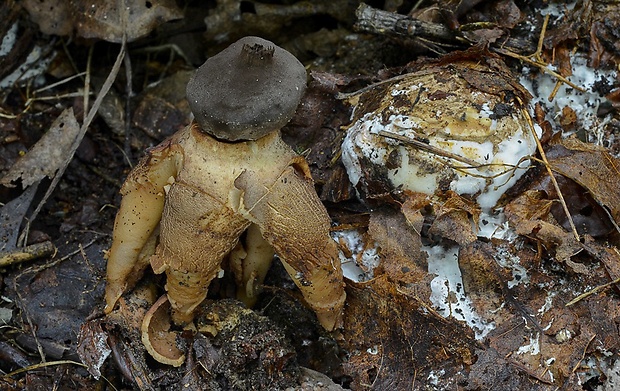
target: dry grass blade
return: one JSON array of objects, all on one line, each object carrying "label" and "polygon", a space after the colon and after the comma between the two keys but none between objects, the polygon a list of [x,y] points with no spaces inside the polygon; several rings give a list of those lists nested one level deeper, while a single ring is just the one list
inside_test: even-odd
[{"label": "dry grass blade", "polygon": [[[30,218],[30,222],[34,221],[44,205],[58,184],[81,142],[90,124],[94,118],[103,99],[110,89],[117,76],[126,53],[126,39],[123,39],[119,53],[113,66],[100,91],[82,125],[78,134],[73,143],[64,163],[59,169],[42,199],[33,213]],[[88,87],[85,94],[85,99],[88,99]]]},{"label": "dry grass blade", "polygon": [[573,83],[563,76],[556,72],[548,68],[548,64],[543,63],[535,61],[528,57],[517,54],[508,50],[502,49],[493,49],[503,55],[514,58],[535,66],[539,68],[543,72],[553,76],[560,81],[581,92],[586,92],[585,89]]},{"label": "dry grass blade", "polygon": [[[44,362],[28,366],[8,373],[3,376],[3,378],[9,378],[21,373],[23,373],[42,368],[61,365],[73,365],[82,367],[87,368],[87,366],[83,363],[71,360],[57,360],[59,361]],[[102,377],[108,384],[112,389],[116,391],[117,389],[108,379],[102,376]]]},{"label": "dry grass blade", "polygon": [[60,365],[69,364],[85,367],[87,366],[82,363],[70,360],[61,360],[57,361],[45,362],[32,365],[10,372],[2,377],[9,378],[18,374],[30,371],[41,368]]}]

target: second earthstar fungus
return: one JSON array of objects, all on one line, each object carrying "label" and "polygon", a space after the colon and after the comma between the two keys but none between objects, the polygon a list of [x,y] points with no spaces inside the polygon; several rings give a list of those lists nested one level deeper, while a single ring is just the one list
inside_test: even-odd
[{"label": "second earthstar fungus", "polygon": [[[330,219],[315,190],[306,161],[281,140],[279,130],[292,117],[305,89],[305,68],[290,53],[261,38],[246,36],[206,62],[188,83],[187,96],[196,120],[191,124],[151,150],[130,173],[121,190],[123,198],[115,223],[113,243],[108,255],[105,313],[110,313],[121,296],[135,285],[149,264],[157,274],[166,273],[166,294],[146,318],[142,327],[145,346],[158,361],[177,366],[183,363],[184,357],[176,346],[161,347],[175,343],[169,332],[170,323],[160,321],[169,304],[172,322],[184,327],[194,320],[194,311],[206,297],[208,287],[217,274],[224,259],[231,252],[231,263],[240,284],[240,299],[252,304],[275,252],[325,329],[332,330],[341,325],[345,293],[337,246],[329,235]],[[246,244],[239,239],[247,229]]]}]

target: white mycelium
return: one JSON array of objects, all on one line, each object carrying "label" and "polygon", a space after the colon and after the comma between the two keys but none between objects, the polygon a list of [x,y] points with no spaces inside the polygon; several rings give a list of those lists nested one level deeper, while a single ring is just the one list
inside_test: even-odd
[{"label": "white mycelium", "polygon": [[[492,208],[501,196],[525,171],[529,165],[529,156],[535,152],[536,144],[528,124],[520,108],[500,100],[498,96],[474,90],[458,75],[452,74],[448,81],[437,80],[434,74],[413,74],[412,76],[389,84],[380,91],[370,91],[365,94],[376,94],[371,98],[374,102],[365,102],[362,95],[354,113],[355,121],[349,129],[342,145],[342,157],[350,179],[354,186],[363,193],[367,190],[365,181],[374,180],[384,181],[393,189],[400,188],[423,193],[432,194],[439,190],[452,190],[460,194],[473,196],[484,210]],[[420,144],[414,145],[406,140],[415,140]],[[425,145],[435,148],[431,151],[424,149]]]}]

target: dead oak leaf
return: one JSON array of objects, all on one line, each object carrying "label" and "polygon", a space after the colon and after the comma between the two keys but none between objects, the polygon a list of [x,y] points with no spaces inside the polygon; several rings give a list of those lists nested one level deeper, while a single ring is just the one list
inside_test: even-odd
[{"label": "dead oak leaf", "polygon": [[575,238],[572,233],[568,232],[561,227],[554,223],[546,220],[550,210],[553,201],[542,198],[542,192],[530,190],[522,194],[506,206],[504,211],[511,225],[515,227],[517,234],[534,238],[539,240],[549,249],[555,249],[557,261],[564,262],[581,250],[581,245]]},{"label": "dead oak leaf", "polygon": [[557,142],[547,153],[547,158],[552,169],[566,177],[572,179],[588,191],[599,204],[609,210],[611,216],[616,224],[620,224],[620,162],[608,152],[606,148],[582,142],[574,138],[568,138]]},{"label": "dead oak leaf", "polygon": [[39,25],[40,30],[46,34],[69,35],[73,32],[80,37],[100,39],[111,42],[120,43],[125,33],[128,43],[147,35],[160,24],[170,20],[182,18],[183,14],[173,0],[153,0],[149,1],[131,0],[118,0],[114,1],[98,0],[74,0],[70,1],[60,0],[24,0],[22,4],[29,13],[32,20]]},{"label": "dead oak leaf", "polygon": [[423,298],[427,295],[404,293],[397,283],[391,282],[385,274],[365,283],[353,283],[347,286],[347,306],[345,312],[345,325],[343,329],[343,348],[352,353],[343,367],[345,373],[353,378],[352,389],[365,389],[364,385],[373,384],[373,389],[407,389],[429,375],[424,372],[440,367],[455,371],[463,364],[470,365],[476,360],[474,350],[476,344],[472,331],[456,321],[444,319],[429,309],[429,303]]},{"label": "dead oak leaf", "polygon": [[422,227],[423,219],[417,219],[416,226],[411,226],[405,215],[397,211],[386,208],[371,214],[368,230],[369,234],[378,246],[381,259],[381,269],[391,280],[403,285],[409,286],[423,280],[427,273],[426,254],[421,250],[422,244],[419,232]]},{"label": "dead oak leaf", "polygon": [[435,206],[436,210],[436,218],[429,230],[430,234],[438,235],[456,242],[460,245],[466,245],[473,242],[477,239],[477,230],[476,223],[479,219],[481,211],[479,206],[474,202],[466,199],[451,191],[447,192],[448,199],[444,202]]},{"label": "dead oak leaf", "polygon": [[74,115],[72,107],[64,110],[52,124],[50,128],[30,150],[27,154],[20,159],[12,166],[4,177],[0,180],[0,184],[9,187],[14,187],[13,182],[21,178],[22,182],[22,187],[25,188],[42,179],[46,176],[50,178],[54,176],[58,169],[62,167],[68,154],[70,153],[72,146],[79,132],[80,127]]}]

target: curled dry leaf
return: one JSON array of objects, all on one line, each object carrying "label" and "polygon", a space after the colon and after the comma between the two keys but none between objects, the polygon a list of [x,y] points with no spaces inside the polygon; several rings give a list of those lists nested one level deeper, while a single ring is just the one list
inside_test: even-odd
[{"label": "curled dry leaf", "polygon": [[25,216],[36,193],[38,185],[28,187],[20,196],[19,196],[0,207],[0,237],[2,238],[2,242],[0,245],[0,255],[5,252],[10,252],[16,248],[20,226]]},{"label": "curled dry leaf", "polygon": [[58,169],[62,167],[67,156],[70,152],[80,129],[80,127],[74,115],[72,107],[64,110],[52,124],[50,128],[30,150],[26,155],[17,161],[0,181],[0,184],[10,187],[15,186],[11,183],[21,179],[23,189],[42,179],[46,176],[52,178]]},{"label": "curled dry leaf", "polygon": [[[601,237],[610,234],[614,229],[613,220],[610,219],[609,212],[595,200],[589,192],[584,191],[583,187],[574,181],[561,175],[556,173],[554,175],[558,185],[558,188],[563,197],[577,232],[581,235],[590,235],[594,237]],[[548,174],[546,174],[538,177],[536,181],[530,184],[529,188],[537,190],[543,190],[546,194],[548,199],[558,199],[557,191]],[[557,223],[567,230],[572,229],[565,210],[559,202],[554,202],[550,211]]]},{"label": "curled dry leaf", "polygon": [[128,43],[148,34],[160,24],[170,20],[182,18],[183,14],[173,0],[153,0],[149,1],[133,0],[115,0],[111,1],[101,0],[75,0],[71,1],[59,0],[25,0],[21,3],[29,13],[33,21],[38,24],[43,33],[58,35],[71,35],[74,31],[79,37],[100,39],[111,42],[120,43],[125,33]]},{"label": "curled dry leaf", "polygon": [[557,260],[561,262],[568,260],[572,256],[581,251],[580,243],[575,239],[574,235],[561,227],[554,222],[549,222],[547,219],[553,201],[544,198],[542,194],[537,191],[531,190],[525,192],[507,205],[504,210],[507,217],[511,225],[515,227],[517,234],[535,238],[541,241],[549,250],[555,249],[555,255]]},{"label": "curled dry leaf", "polygon": [[120,373],[129,381],[143,389],[154,389],[150,370],[146,362],[145,345],[136,342],[141,340],[141,333],[142,321],[147,311],[157,300],[154,284],[140,284],[133,290],[131,295],[121,298],[115,311],[107,315],[104,319],[105,330],[116,330],[108,333],[108,342],[112,352],[114,360]]},{"label": "curled dry leaf", "polygon": [[[380,267],[390,280],[404,286],[424,280],[427,274],[426,255],[421,249],[422,245],[420,234],[423,220],[422,215],[418,212],[412,222],[406,218],[404,214],[385,208],[379,213],[371,213],[368,232],[379,248],[381,262]],[[375,275],[380,274],[375,271]]]},{"label": "curled dry leaf", "polygon": [[611,216],[617,225],[620,225],[620,162],[608,152],[606,148],[584,143],[573,138],[558,141],[546,155],[553,170],[575,181],[588,191],[598,203],[609,211]]},{"label": "curled dry leaf", "polygon": [[170,331],[171,324],[169,315],[170,305],[167,297],[165,295],[160,297],[157,301],[146,313],[144,317],[141,329],[141,339],[148,352],[159,362],[177,367],[183,364],[185,360],[185,355],[177,346],[176,341],[177,333]]},{"label": "curled dry leaf", "polygon": [[446,193],[447,200],[434,204],[436,217],[429,230],[429,234],[438,235],[444,238],[452,240],[463,246],[473,242],[477,239],[477,224],[481,213],[480,208],[477,204],[460,196],[454,192],[450,191]]},{"label": "curled dry leaf", "polygon": [[110,346],[107,341],[107,333],[102,330],[101,319],[89,321],[83,324],[80,329],[80,333],[78,337],[78,341],[77,352],[82,362],[86,365],[89,372],[98,380],[101,375],[101,368],[111,352]]}]

